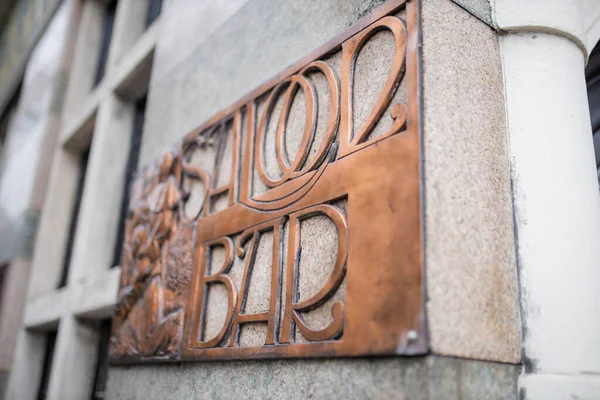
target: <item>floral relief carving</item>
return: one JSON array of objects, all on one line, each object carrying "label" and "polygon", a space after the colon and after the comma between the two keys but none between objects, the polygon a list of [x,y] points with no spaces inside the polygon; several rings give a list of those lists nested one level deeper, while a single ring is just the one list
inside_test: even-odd
[{"label": "floral relief carving", "polygon": [[144,170],[132,189],[130,213],[126,226],[126,235],[122,265],[121,284],[113,326],[114,335],[111,342],[113,354],[119,354],[124,357],[147,357],[170,358],[177,356],[181,326],[183,322],[183,309],[185,296],[189,286],[191,271],[191,250],[190,241],[185,232],[178,229],[178,210],[184,196],[181,190],[178,177],[181,168],[178,153],[172,152],[164,155],[161,162]]}]

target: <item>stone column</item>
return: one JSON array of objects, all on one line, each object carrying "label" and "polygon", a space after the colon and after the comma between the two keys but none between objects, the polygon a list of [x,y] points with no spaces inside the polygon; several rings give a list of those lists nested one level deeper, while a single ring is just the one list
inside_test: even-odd
[{"label": "stone column", "polygon": [[[591,48],[587,49],[582,2],[558,0],[498,0],[493,4],[492,15],[495,26],[506,34],[499,39],[503,64],[518,258],[520,279],[525,373],[520,378],[520,387],[524,399],[566,398],[594,398],[600,391],[600,344],[598,337],[600,326],[600,203],[584,74],[585,63]],[[599,4],[587,7],[599,9]]]}]

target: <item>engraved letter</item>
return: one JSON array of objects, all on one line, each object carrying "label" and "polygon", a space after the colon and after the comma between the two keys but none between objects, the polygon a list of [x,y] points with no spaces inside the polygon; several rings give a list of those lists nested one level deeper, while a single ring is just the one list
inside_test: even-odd
[{"label": "engraved letter", "polygon": [[[283,219],[279,218],[274,221],[270,221],[252,228],[243,232],[240,237],[238,243],[238,256],[241,258],[246,258],[246,263],[243,277],[240,289],[240,294],[233,317],[233,327],[229,346],[233,346],[238,345],[240,326],[245,323],[267,322],[268,326],[267,335],[265,345],[273,345],[276,335],[276,328],[278,324],[279,308],[281,267],[280,247],[280,239]],[[261,233],[271,230],[273,231],[273,243],[271,273],[271,286],[269,304],[269,310],[265,312],[254,314],[244,314],[250,278],[254,264]],[[243,247],[248,240],[251,240],[247,254]]]},{"label": "engraved letter", "polygon": [[[227,275],[233,263],[233,256],[234,242],[228,237],[224,237],[209,243],[202,247],[199,258],[200,260],[200,265],[198,269],[198,275],[193,283],[192,293],[188,307],[188,314],[192,315],[191,322],[191,336],[189,339],[189,348],[211,348],[219,345],[223,339],[229,327],[237,300],[237,295],[235,286],[231,278]],[[207,289],[209,284],[222,284],[226,287],[228,296],[228,310],[224,325],[219,333],[214,337],[207,341],[200,335],[204,328],[207,306],[206,302],[208,293]],[[209,262],[211,249],[217,246],[223,246],[225,250],[225,259],[220,269],[212,274],[206,275],[213,271],[206,271],[206,266]]]},{"label": "engraved letter", "polygon": [[[290,343],[291,334],[294,330],[294,325],[298,326],[301,333],[306,339],[314,341],[322,341],[337,337],[342,332],[343,324],[343,306],[342,302],[336,302],[332,308],[333,320],[328,327],[317,331],[310,328],[304,321],[300,313],[310,311],[317,308],[333,295],[339,287],[345,275],[347,252],[347,224],[344,216],[338,208],[330,205],[318,205],[290,214],[290,228],[288,248],[286,294],[281,336],[281,343]],[[323,286],[314,296],[297,303],[299,295],[297,288],[298,276],[298,270],[300,262],[300,224],[301,220],[308,218],[317,214],[324,214],[335,224],[338,234],[338,249],[335,263],[330,276]]]}]

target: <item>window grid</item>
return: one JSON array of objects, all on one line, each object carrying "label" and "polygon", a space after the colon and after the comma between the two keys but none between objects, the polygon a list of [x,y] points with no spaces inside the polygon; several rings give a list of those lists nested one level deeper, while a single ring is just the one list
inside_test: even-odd
[{"label": "window grid", "polygon": [[[114,264],[118,264],[123,233],[123,222],[127,213],[130,183],[136,169],[143,128],[145,101],[139,94],[146,93],[149,77],[136,75],[150,70],[160,21],[161,1],[149,0],[146,12],[140,12],[138,2],[112,2],[101,8],[96,0],[80,0],[84,13],[73,12],[82,21],[103,19],[101,42],[94,56],[88,45],[92,34],[87,23],[80,23],[69,77],[66,104],[60,123],[58,142],[63,145],[56,148],[44,211],[50,207],[48,222],[41,221],[38,234],[44,244],[38,252],[37,245],[30,281],[30,290],[35,296],[27,299],[24,326],[28,333],[38,337],[51,326],[57,330],[47,335],[47,352],[28,342],[22,344],[35,359],[14,362],[34,367],[33,373],[40,377],[39,390],[32,394],[30,400],[49,398],[104,398],[106,390],[108,343],[110,336],[110,320],[116,300],[120,269],[106,265],[104,270],[89,271],[84,250],[91,228],[104,224],[103,230],[115,236],[105,246],[113,246],[106,254],[114,250]],[[113,212],[99,219],[92,216],[97,192],[108,184],[114,185],[106,192],[118,202]],[[115,156],[115,138],[124,141],[118,152],[117,164],[123,168],[118,179],[107,178],[105,160]],[[77,331],[94,325],[94,320],[97,325],[95,340],[78,341]],[[47,285],[48,279],[32,279],[41,271],[55,270],[57,286]],[[110,56],[114,43],[124,43],[131,42],[119,58]],[[52,247],[46,241],[60,243],[55,248],[62,251],[62,264],[55,255],[46,256]],[[52,359],[61,359],[61,367],[52,369]],[[14,370],[30,374],[33,370],[14,366]],[[11,377],[11,380],[23,382],[29,377]],[[87,59],[98,56],[96,65],[91,65]],[[86,162],[93,152],[94,164]],[[57,218],[66,222],[56,228]],[[139,23],[131,22],[131,15],[139,19]],[[64,195],[69,192],[77,194],[72,197]],[[74,159],[82,160],[79,167]],[[91,80],[95,89],[89,90]],[[50,309],[43,304],[54,304]],[[132,43],[130,37],[138,37]],[[69,385],[59,384],[68,381]]]}]

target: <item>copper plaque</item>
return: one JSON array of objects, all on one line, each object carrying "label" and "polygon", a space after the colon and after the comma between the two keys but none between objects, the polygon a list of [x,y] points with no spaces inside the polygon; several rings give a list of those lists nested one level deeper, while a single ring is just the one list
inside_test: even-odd
[{"label": "copper plaque", "polygon": [[387,2],[348,31],[272,79],[189,134],[164,158],[140,172],[132,190],[122,262],[122,272],[111,343],[111,360],[116,363],[167,361],[415,354],[426,352],[422,284],[422,247],[420,207],[419,34],[417,0]]}]

